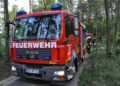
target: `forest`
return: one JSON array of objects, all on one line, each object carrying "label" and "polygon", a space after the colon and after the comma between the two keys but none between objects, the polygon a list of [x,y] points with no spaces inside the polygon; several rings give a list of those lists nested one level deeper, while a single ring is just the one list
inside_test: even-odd
[{"label": "forest", "polygon": [[[119,74],[120,69],[119,64],[120,66],[120,0],[39,0],[35,1],[33,0],[29,0],[30,4],[30,9],[29,13],[30,13],[38,11],[46,11],[50,10],[50,6],[53,5],[58,4],[63,6],[63,10],[67,10],[68,11],[79,18],[79,19],[86,27],[86,32],[89,32],[93,34],[96,38],[96,43],[94,47],[92,47],[92,52],[90,56],[89,63],[90,65],[86,67],[82,74],[81,75],[78,82],[79,86],[119,86],[120,84],[120,72]],[[3,26],[2,34],[1,32],[0,35],[0,71],[2,71],[6,74],[2,77],[1,76],[0,79],[4,79],[4,78],[9,76],[10,75],[10,71],[9,73],[5,73],[11,70],[10,68],[11,64],[10,59],[10,41],[11,37],[7,35],[11,35],[11,28],[9,33],[7,33],[8,28],[6,26],[5,22],[9,21],[8,20],[12,21],[13,20],[15,16],[17,11],[24,10],[25,12],[25,9],[24,8],[18,9],[18,6],[13,4],[12,11],[9,11],[8,8],[8,0],[1,1],[3,0],[0,1],[4,3],[4,11],[1,11],[0,14],[1,13],[5,16],[2,18],[0,18],[3,21],[0,21],[0,22]],[[0,76],[4,75],[2,74],[0,74]]]}]

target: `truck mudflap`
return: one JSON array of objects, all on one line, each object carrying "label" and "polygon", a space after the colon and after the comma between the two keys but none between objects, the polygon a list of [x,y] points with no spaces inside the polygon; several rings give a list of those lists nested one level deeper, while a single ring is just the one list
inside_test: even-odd
[{"label": "truck mudflap", "polygon": [[26,64],[16,63],[12,63],[12,71],[14,75],[25,78],[35,79],[49,81],[66,81],[66,77],[65,73],[66,75],[65,71],[66,72],[64,64],[63,66],[53,66],[55,65],[51,66],[48,65],[46,66],[35,64]]}]

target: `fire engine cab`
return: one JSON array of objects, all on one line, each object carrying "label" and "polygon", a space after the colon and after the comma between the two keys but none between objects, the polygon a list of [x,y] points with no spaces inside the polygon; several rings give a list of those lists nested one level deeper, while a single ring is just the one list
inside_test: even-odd
[{"label": "fire engine cab", "polygon": [[12,28],[11,45],[10,51],[12,63],[12,70],[14,75],[26,78],[37,79],[41,80],[54,81],[64,81],[72,79],[79,67],[79,63],[84,60],[85,54],[86,53],[83,53],[84,48],[82,42],[83,39],[82,34],[83,25],[77,18],[70,14],[64,11],[60,5],[56,5],[51,7],[51,11],[47,11],[34,13],[30,14],[26,14],[26,12],[22,11],[17,12],[14,20],[12,24]]}]

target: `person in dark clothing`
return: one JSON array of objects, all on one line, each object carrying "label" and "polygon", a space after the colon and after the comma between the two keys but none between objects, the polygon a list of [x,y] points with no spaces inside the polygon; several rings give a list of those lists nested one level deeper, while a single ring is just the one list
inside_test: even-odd
[{"label": "person in dark clothing", "polygon": [[92,45],[91,38],[88,38],[86,42],[86,48],[88,53],[91,53],[91,47]]}]

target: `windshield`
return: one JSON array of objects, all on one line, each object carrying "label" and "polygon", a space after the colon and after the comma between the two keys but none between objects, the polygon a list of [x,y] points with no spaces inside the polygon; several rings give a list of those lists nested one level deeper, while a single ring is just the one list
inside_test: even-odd
[{"label": "windshield", "polygon": [[53,15],[48,15],[36,16],[23,18],[17,19],[14,21],[15,25],[13,27],[13,40],[19,40],[17,41],[22,40],[47,40],[45,39],[51,40],[55,40],[59,39],[61,31],[61,14],[51,14]]}]

